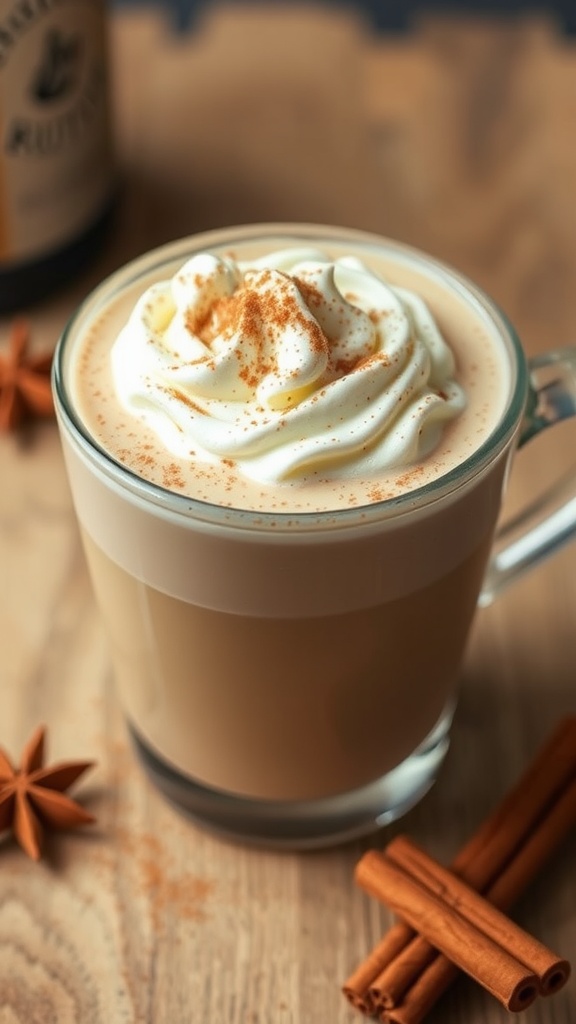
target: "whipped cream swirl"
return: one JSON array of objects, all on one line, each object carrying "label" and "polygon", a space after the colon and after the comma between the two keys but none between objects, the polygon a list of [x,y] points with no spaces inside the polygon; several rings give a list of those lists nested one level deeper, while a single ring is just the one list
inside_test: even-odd
[{"label": "whipped cream swirl", "polygon": [[112,370],[118,398],[131,414],[149,423],[169,451],[179,458],[235,464],[240,471],[256,482],[277,483],[290,479],[370,477],[389,469],[407,467],[425,458],[439,442],[444,425],[459,415],[467,401],[455,378],[454,358],[425,303],[415,294],[385,282],[353,256],[333,260],[318,250],[289,248],[246,264],[208,253],[192,256],[171,280],[156,283],[143,294],[112,348]]}]

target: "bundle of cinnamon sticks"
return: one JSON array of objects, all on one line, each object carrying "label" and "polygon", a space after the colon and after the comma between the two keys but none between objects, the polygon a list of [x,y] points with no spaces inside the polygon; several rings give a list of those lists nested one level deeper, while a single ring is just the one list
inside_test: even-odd
[{"label": "bundle of cinnamon sticks", "polygon": [[368,851],[356,866],[356,880],[361,887],[387,904],[400,918],[343,986],[344,994],[355,1008],[388,1024],[419,1024],[462,969],[475,978],[513,1012],[525,1009],[539,995],[549,995],[559,990],[569,978],[570,965],[513,923],[505,914],[534,878],[576,822],[576,715],[563,719],[511,791],[460,851],[448,869],[442,867],[404,836],[396,837],[383,852]]}]

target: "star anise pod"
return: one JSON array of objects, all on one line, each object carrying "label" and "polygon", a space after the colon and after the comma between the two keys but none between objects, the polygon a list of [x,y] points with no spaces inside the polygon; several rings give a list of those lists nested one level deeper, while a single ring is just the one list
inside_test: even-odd
[{"label": "star anise pod", "polygon": [[66,829],[95,821],[94,817],[63,793],[85,771],[92,766],[93,762],[64,762],[48,767],[43,766],[46,729],[42,726],[37,728],[25,747],[19,768],[14,768],[6,752],[0,748],[0,832],[10,827],[15,838],[26,853],[35,860],[40,859],[44,830],[52,828]]},{"label": "star anise pod", "polygon": [[6,352],[0,353],[0,430],[5,431],[13,430],[22,422],[31,418],[51,416],[54,411],[50,379],[52,357],[50,353],[39,355],[29,355],[29,328],[25,320],[19,319],[13,323]]}]

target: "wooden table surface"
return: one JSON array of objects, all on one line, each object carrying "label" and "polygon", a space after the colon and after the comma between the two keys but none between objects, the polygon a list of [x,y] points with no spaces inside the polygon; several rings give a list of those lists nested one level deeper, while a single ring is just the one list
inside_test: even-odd
[{"label": "wooden table surface", "polygon": [[[529,354],[576,342],[576,49],[542,19],[497,22],[429,18],[407,38],[377,37],[351,8],[233,4],[212,6],[192,33],[177,38],[151,9],[116,11],[112,23],[116,120],[124,190],[114,234],[105,253],[80,281],[30,314],[37,346],[52,346],[75,303],[106,271],[152,245],[201,228],[261,220],[338,222],[397,236],[455,264],[487,289],[515,322]],[[47,423],[28,436],[0,436],[0,744],[16,756],[37,722],[48,724],[51,758],[95,758],[97,766],[75,792],[97,816],[97,825],[51,839],[41,863],[30,862],[10,840],[0,840],[0,1024],[348,1024],[361,1019],[340,996],[340,984],[388,926],[389,914],[353,886],[352,869],[366,842],[315,854],[282,854],[251,850],[214,839],[182,819],[153,791],[133,759],[114,694],[106,646],[84,565],[54,424]],[[559,717],[576,711],[576,545],[571,545],[510,589],[477,617],[466,659],[451,751],[437,785],[419,807],[377,840],[382,843],[400,828],[447,862],[514,779]],[[516,909],[516,919],[559,952],[576,958],[576,840],[572,837]],[[568,423],[518,456],[510,496],[512,505],[528,496],[537,481],[552,479],[572,464],[575,424]],[[508,1015],[492,998],[464,978],[430,1014],[430,1024],[500,1024]],[[520,1015],[521,1024],[575,1024],[576,976],[563,991]]]}]

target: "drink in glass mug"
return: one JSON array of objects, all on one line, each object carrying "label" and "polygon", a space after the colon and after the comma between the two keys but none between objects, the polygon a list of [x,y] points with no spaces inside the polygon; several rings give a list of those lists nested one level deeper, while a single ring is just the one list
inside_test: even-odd
[{"label": "drink in glass mug", "polygon": [[519,539],[494,556],[494,539],[509,463],[517,444],[575,409],[575,355],[569,350],[536,360],[530,372],[514,331],[489,298],[458,273],[414,249],[352,229],[283,224],[247,226],[185,238],[140,257],[101,284],[76,313],[59,343],[54,366],[55,399],[70,483],[96,597],[107,629],[119,696],[139,758],[160,790],[202,824],[231,837],[278,846],[316,846],[366,833],[402,814],[429,789],[446,754],[463,653],[475,608],[502,584],[575,530],[548,508],[537,524],[529,520]]}]

